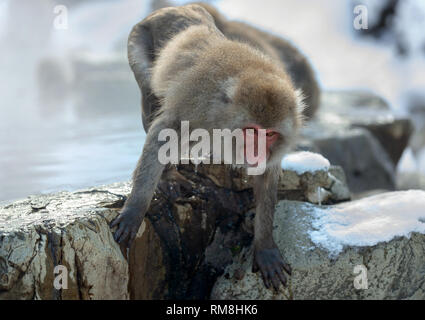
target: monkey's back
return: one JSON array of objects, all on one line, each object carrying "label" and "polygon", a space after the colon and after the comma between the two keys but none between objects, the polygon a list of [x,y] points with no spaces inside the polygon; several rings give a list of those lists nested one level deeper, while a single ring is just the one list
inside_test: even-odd
[{"label": "monkey's back", "polygon": [[205,82],[216,82],[236,76],[245,71],[251,69],[258,69],[265,73],[273,73],[283,78],[289,79],[282,65],[278,64],[271,58],[260,51],[246,44],[236,41],[229,40],[216,27],[201,25],[196,25],[190,27],[176,35],[159,51],[158,56],[154,63],[152,71],[152,81],[151,83],[153,91],[158,97],[163,98],[170,87],[177,83],[183,82],[192,77],[191,82],[196,81],[192,78],[197,76],[199,81],[194,83],[201,85]]},{"label": "monkey's back", "polygon": [[212,16],[217,27],[229,39],[241,41],[249,44],[262,51],[271,57],[284,64],[293,81],[294,85],[302,90],[305,98],[306,106],[304,113],[307,118],[311,118],[319,107],[320,99],[320,90],[319,85],[312,67],[306,57],[292,44],[287,40],[268,32],[263,31],[255,27],[245,23],[237,21],[229,21],[215,8],[209,4],[200,2],[198,4],[207,10]]},{"label": "monkey's back", "polygon": [[172,85],[181,79],[186,78],[188,73],[190,73],[195,66],[205,60],[206,53],[215,45],[225,40],[224,36],[215,27],[202,25],[196,25],[188,28],[178,34],[173,38],[159,51],[158,56],[154,63],[152,71],[152,80],[151,84],[154,94],[161,98],[165,97],[166,93]]}]

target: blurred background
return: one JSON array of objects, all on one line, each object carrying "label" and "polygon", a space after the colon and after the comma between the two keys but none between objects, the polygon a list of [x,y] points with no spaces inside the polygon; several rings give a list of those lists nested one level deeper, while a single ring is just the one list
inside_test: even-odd
[{"label": "blurred background", "polygon": [[[28,195],[63,190],[71,190],[130,179],[132,173],[142,149],[145,136],[141,122],[140,93],[127,62],[126,42],[130,29],[153,9],[166,5],[166,0],[0,0],[0,201],[18,199]],[[262,0],[223,0],[210,2],[219,8],[228,18],[242,20],[289,39],[309,57],[324,90],[365,90],[375,93],[386,100],[394,113],[410,117],[415,127],[415,132],[397,167],[397,172],[408,172],[418,176],[425,174],[425,0]],[[368,10],[368,30],[357,30],[353,27],[354,7],[359,4],[366,5]],[[190,1],[168,1],[172,4],[182,4]]]}]

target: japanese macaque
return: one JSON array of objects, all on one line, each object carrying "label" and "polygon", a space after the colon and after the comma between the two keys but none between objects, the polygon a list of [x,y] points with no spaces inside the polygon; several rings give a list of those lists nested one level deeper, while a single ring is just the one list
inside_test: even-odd
[{"label": "japanese macaque", "polygon": [[[203,128],[213,136],[213,129],[242,130],[246,145],[251,145],[246,136],[264,137],[266,151],[260,161],[266,161],[265,173],[254,176],[254,193],[256,201],[256,213],[254,225],[254,252],[253,271],[260,270],[265,284],[269,288],[271,284],[277,289],[282,282],[286,286],[287,279],[284,271],[290,274],[292,270],[279,251],[272,237],[274,213],[276,202],[281,159],[295,139],[302,120],[303,105],[301,93],[295,87],[291,78],[278,58],[248,44],[229,39],[217,28],[215,20],[202,6],[193,4],[185,6],[164,8],[154,12],[134,27],[130,35],[128,45],[129,62],[142,93],[142,104],[143,122],[148,135],[133,178],[133,188],[119,216],[111,225],[116,227],[115,240],[129,246],[135,237],[148,209],[164,168],[158,157],[159,151],[164,142],[160,142],[159,135],[165,129],[173,129],[179,134],[183,122],[189,122],[191,128]],[[250,167],[253,163],[244,163],[243,166]],[[259,149],[255,141],[254,149]]]}]

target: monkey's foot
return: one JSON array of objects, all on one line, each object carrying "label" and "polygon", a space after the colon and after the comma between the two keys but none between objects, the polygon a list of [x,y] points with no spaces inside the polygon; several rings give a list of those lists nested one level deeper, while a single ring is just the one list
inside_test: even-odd
[{"label": "monkey's foot", "polygon": [[139,228],[143,220],[144,216],[140,208],[124,208],[118,217],[111,223],[111,227],[118,226],[114,236],[115,241],[121,244],[122,242],[128,248],[130,247],[137,234]]},{"label": "monkey's foot", "polygon": [[292,271],[290,266],[285,260],[280,253],[277,247],[273,248],[267,249],[255,249],[254,254],[254,258],[252,271],[256,272],[260,270],[264,283],[267,288],[270,288],[270,282],[272,283],[274,288],[278,290],[281,282],[285,287],[287,283],[287,278],[283,272],[283,268],[290,276]]}]

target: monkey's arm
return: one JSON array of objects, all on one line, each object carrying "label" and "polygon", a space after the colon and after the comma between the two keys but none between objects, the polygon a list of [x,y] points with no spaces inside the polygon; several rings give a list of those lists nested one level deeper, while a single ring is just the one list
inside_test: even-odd
[{"label": "monkey's arm", "polygon": [[129,36],[128,43],[128,58],[130,66],[134,74],[142,95],[142,120],[145,131],[148,132],[150,124],[153,120],[153,116],[155,112],[160,106],[159,100],[153,93],[150,85],[151,81],[151,70],[155,56],[155,51],[153,37],[149,20],[138,23],[134,26]]},{"label": "monkey's arm", "polygon": [[289,274],[291,274],[291,269],[289,265],[282,257],[273,239],[273,223],[275,207],[277,200],[277,192],[280,172],[281,168],[277,166],[268,169],[261,175],[254,177],[254,193],[256,200],[256,212],[254,226],[254,253],[253,272],[260,270],[266,287],[270,288],[270,280],[277,291],[279,285],[279,281],[286,285],[286,277],[282,271],[282,267]]},{"label": "monkey's arm", "polygon": [[119,216],[112,222],[111,227],[118,225],[114,238],[118,243],[125,243],[128,248],[134,239],[148,209],[155,190],[165,166],[158,161],[158,151],[160,147],[160,143],[158,137],[160,130],[166,127],[165,123],[159,121],[155,121],[149,131],[146,140],[143,151],[133,175],[133,185],[132,190]]}]

